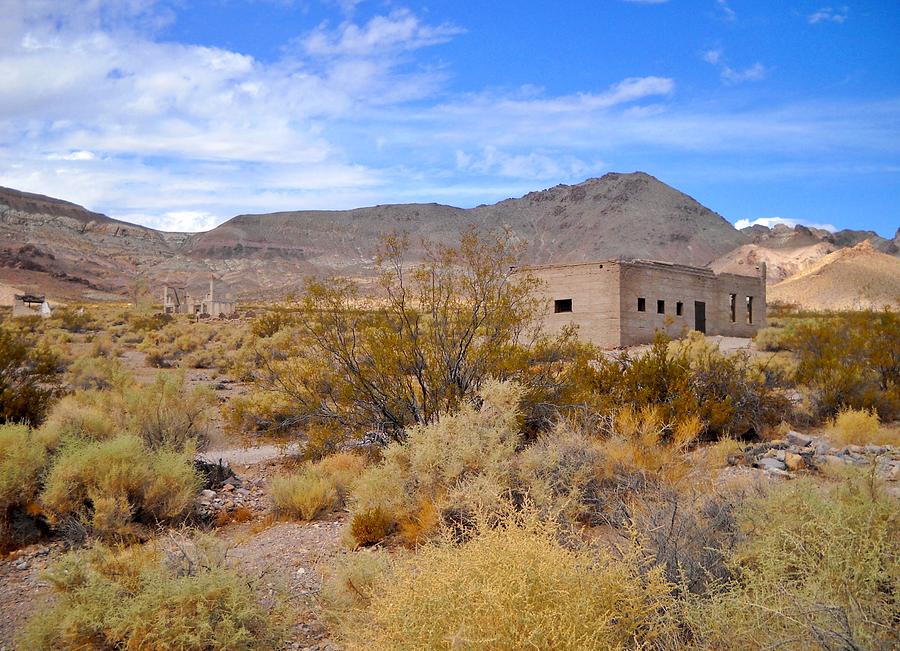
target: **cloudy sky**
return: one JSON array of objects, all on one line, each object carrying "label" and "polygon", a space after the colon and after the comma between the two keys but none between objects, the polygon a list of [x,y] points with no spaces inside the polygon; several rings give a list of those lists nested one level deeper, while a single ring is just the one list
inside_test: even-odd
[{"label": "cloudy sky", "polygon": [[430,201],[471,206],[615,171],[645,170],[740,224],[777,220],[876,230],[890,237],[900,224],[900,6],[897,0],[836,3],[801,0],[491,0],[487,1],[237,0],[0,0],[0,185],[64,198],[122,219],[171,230],[204,230],[238,213],[311,208],[343,208],[391,202]]}]

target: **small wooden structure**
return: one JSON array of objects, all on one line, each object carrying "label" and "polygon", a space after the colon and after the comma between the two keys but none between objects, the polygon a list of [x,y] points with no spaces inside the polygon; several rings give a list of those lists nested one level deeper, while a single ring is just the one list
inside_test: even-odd
[{"label": "small wooden structure", "polygon": [[51,316],[52,310],[45,296],[40,296],[32,294],[15,294],[13,304],[12,317],[39,316],[43,318],[47,318]]}]

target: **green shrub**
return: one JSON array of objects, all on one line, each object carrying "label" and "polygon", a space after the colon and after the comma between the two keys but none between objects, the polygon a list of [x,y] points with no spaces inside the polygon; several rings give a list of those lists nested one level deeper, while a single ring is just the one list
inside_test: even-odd
[{"label": "green shrub", "polygon": [[127,386],[119,395],[111,394],[113,398],[121,401],[119,405],[110,405],[111,412],[121,418],[120,422],[124,430],[139,435],[147,445],[154,448],[173,447],[179,450],[191,445],[202,449],[208,441],[209,410],[215,402],[215,397],[211,389],[204,387],[186,390],[184,374],[159,373],[152,384]]},{"label": "green shrub", "polygon": [[128,540],[145,538],[149,527],[161,522],[174,522],[188,513],[201,484],[193,466],[193,449],[180,452],[148,449],[139,437],[132,435],[121,435],[111,439],[99,441],[71,440],[64,445],[53,460],[39,499],[55,526],[73,524],[100,538]]},{"label": "green shrub", "polygon": [[593,521],[603,489],[598,470],[602,465],[602,453],[597,441],[591,440],[567,427],[560,425],[553,432],[545,435],[518,455],[516,473],[522,484],[522,489],[539,509],[546,512],[562,512],[570,520]]},{"label": "green shrub", "polygon": [[823,486],[808,478],[776,486],[765,496],[751,501],[739,519],[747,537],[734,556],[735,579],[725,584],[723,591],[696,602],[685,613],[698,648],[713,649],[867,649],[896,648],[898,607],[900,603],[900,525],[898,500],[875,481],[872,474],[855,472],[834,485]]},{"label": "green shrub", "polygon": [[77,438],[93,440],[107,440],[122,432],[110,415],[105,403],[105,394],[91,391],[73,393],[64,397],[54,404],[41,428],[42,434],[50,440],[61,441],[71,438]]},{"label": "green shrub", "polygon": [[118,549],[96,545],[88,549],[69,553],[52,565],[45,575],[55,594],[54,602],[30,621],[20,640],[20,648],[39,650],[70,649],[178,649],[186,651],[234,650],[233,651],[280,649],[288,634],[288,611],[277,602],[263,603],[260,585],[226,568],[221,555],[194,550],[192,558],[167,562],[149,547],[133,547]]},{"label": "green shrub", "polygon": [[900,414],[900,314],[885,310],[880,312],[870,311],[832,314],[802,320],[794,326],[788,345],[798,355],[797,381],[808,386],[812,393],[818,417],[832,417],[843,407],[862,409],[875,408],[883,420],[890,420]]},{"label": "green shrub", "polygon": [[33,425],[39,424],[52,401],[60,393],[59,376],[61,360],[44,346],[35,347],[29,338],[0,326],[0,424],[10,422],[23,422]]},{"label": "green shrub", "polygon": [[43,476],[49,463],[50,451],[46,441],[25,425],[0,425],[0,551],[20,541],[12,526],[13,518],[38,514],[37,498],[42,484]]},{"label": "green shrub", "polygon": [[765,377],[744,353],[725,354],[698,333],[693,333],[687,339],[672,342],[660,333],[648,351],[632,355],[623,353],[614,358],[600,357],[587,373],[585,401],[593,412],[612,417],[625,406],[637,412],[651,405],[662,410],[661,416],[664,423],[675,424],[697,416],[701,419],[703,436],[709,440],[724,436],[741,436],[751,431],[760,432],[764,427],[778,422],[789,408],[787,399],[767,385]]},{"label": "green shrub", "polygon": [[53,313],[51,321],[59,324],[59,327],[69,332],[80,333],[95,327],[95,322],[91,314],[83,308],[77,308],[69,306],[57,308]]},{"label": "green shrub", "polygon": [[254,336],[262,338],[270,337],[282,330],[284,328],[293,324],[295,319],[290,313],[283,309],[273,309],[265,312],[254,319],[251,324],[250,328]]},{"label": "green shrub", "polygon": [[365,472],[352,492],[353,514],[380,512],[392,523],[387,529],[406,524],[414,540],[420,537],[419,527],[422,511],[441,513],[449,509],[464,518],[477,508],[497,509],[513,484],[513,457],[518,441],[520,418],[517,406],[523,391],[516,384],[491,382],[481,391],[482,404],[480,408],[465,403],[457,413],[446,415],[434,424],[417,426],[410,430],[405,441],[392,443],[383,452],[383,461]]},{"label": "green shrub", "polygon": [[786,333],[784,328],[776,327],[768,327],[759,329],[753,338],[757,348],[761,350],[774,352],[783,351],[787,349]]},{"label": "green shrub", "polygon": [[327,457],[315,463],[307,463],[297,474],[276,476],[271,482],[271,493],[277,513],[305,520],[312,520],[324,512],[340,508],[365,466],[365,460],[356,454],[342,453]]},{"label": "green shrub", "polygon": [[646,566],[637,550],[629,549],[616,557],[604,551],[565,547],[560,543],[557,528],[527,512],[518,516],[506,515],[493,526],[481,528],[464,544],[426,544],[413,554],[396,559],[388,571],[368,577],[358,589],[364,597],[357,600],[341,598],[327,605],[349,649],[442,649],[446,648],[539,649],[603,649],[644,648],[667,640],[675,633],[664,612],[671,603],[671,586],[657,569]]},{"label": "green shrub", "polygon": [[69,366],[66,379],[71,386],[77,389],[106,389],[119,385],[130,383],[130,373],[119,360],[112,358],[93,356],[95,357],[82,357],[77,359]]}]

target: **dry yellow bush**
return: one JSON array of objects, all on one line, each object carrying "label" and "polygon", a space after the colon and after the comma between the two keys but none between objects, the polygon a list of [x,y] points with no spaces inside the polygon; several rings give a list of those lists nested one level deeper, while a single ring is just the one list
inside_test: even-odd
[{"label": "dry yellow bush", "polygon": [[277,513],[305,520],[312,520],[324,513],[341,507],[348,493],[365,467],[365,460],[356,454],[341,453],[327,457],[316,463],[307,463],[297,474],[276,476],[271,483],[271,493]]},{"label": "dry yellow bush", "polygon": [[349,649],[549,649],[585,650],[639,648],[667,639],[674,631],[663,613],[672,601],[670,584],[663,578],[660,568],[648,568],[633,547],[615,557],[601,550],[572,549],[562,546],[556,528],[530,511],[519,515],[507,514],[495,526],[481,528],[471,539],[459,546],[443,542],[424,545],[415,553],[397,559],[388,570],[366,566],[367,578],[358,588],[361,598],[344,597],[329,607]]},{"label": "dry yellow bush", "polygon": [[793,651],[812,649],[897,649],[896,621],[900,599],[900,524],[897,498],[886,491],[871,474],[857,471],[844,474],[836,483],[823,483],[807,478],[778,485],[740,510],[739,518],[745,537],[730,560],[735,577],[704,598],[688,601],[682,614],[698,649],[771,649],[776,647]]},{"label": "dry yellow bush", "polygon": [[868,444],[883,445],[889,444],[900,445],[900,431],[894,428],[882,427],[876,410],[856,409],[847,407],[841,409],[835,417],[829,421],[827,429],[830,438],[839,445],[855,444],[862,445]]},{"label": "dry yellow bush", "polygon": [[104,538],[123,539],[143,538],[146,526],[178,519],[186,514],[191,507],[200,483],[193,467],[193,448],[182,452],[148,449],[139,438],[132,435],[122,435],[111,439],[99,441],[71,440],[59,451],[52,463],[39,499],[54,525],[72,521],[85,528],[87,532]]},{"label": "dry yellow bush", "polygon": [[333,483],[324,477],[308,473],[277,476],[271,481],[270,492],[278,513],[286,516],[298,518],[302,520],[312,520],[321,514],[338,507],[340,503],[339,495]]},{"label": "dry yellow bush", "polygon": [[613,421],[612,435],[602,443],[603,466],[602,473],[606,478],[621,473],[635,472],[653,476],[669,483],[675,483],[687,476],[693,469],[684,456],[687,449],[696,442],[703,429],[703,424],[696,415],[687,417],[673,424],[664,422],[661,408],[650,404],[639,411],[626,407],[618,411]]},{"label": "dry yellow bush", "polygon": [[518,439],[520,418],[517,406],[523,390],[513,383],[490,382],[483,388],[481,407],[466,403],[457,413],[445,415],[436,423],[411,428],[406,441],[393,443],[384,450],[382,462],[366,471],[353,490],[353,513],[366,513],[378,510],[394,524],[388,530],[398,526],[412,533],[414,542],[420,537],[423,502],[431,502],[438,514],[452,508],[462,516],[477,509],[498,509],[513,483],[514,457]]},{"label": "dry yellow bush", "polygon": [[280,595],[263,599],[259,581],[239,575],[225,567],[221,554],[209,553],[202,542],[191,546],[191,558],[165,559],[149,545],[120,549],[96,545],[84,550],[68,553],[53,564],[45,576],[57,597],[52,605],[35,615],[21,635],[18,648],[40,651],[62,649],[179,649],[183,651],[249,651],[281,648],[288,634],[289,612],[279,600]]}]

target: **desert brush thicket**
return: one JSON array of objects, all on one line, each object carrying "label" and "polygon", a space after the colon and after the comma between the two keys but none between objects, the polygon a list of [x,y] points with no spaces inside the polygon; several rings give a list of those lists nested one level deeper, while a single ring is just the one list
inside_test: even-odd
[{"label": "desert brush thicket", "polygon": [[666,615],[672,601],[672,589],[659,568],[650,567],[636,546],[616,555],[602,549],[562,543],[556,525],[528,510],[504,511],[489,523],[475,523],[470,536],[459,545],[448,539],[422,545],[414,554],[400,555],[385,564],[370,556],[369,567],[338,568],[325,591],[326,607],[349,649],[523,649],[607,649],[648,647],[674,636],[674,622]]},{"label": "desert brush thicket", "polygon": [[[565,648],[836,649],[893,647],[900,594],[899,500],[865,469],[830,478],[797,480],[777,485],[709,482],[669,468],[700,431],[697,421],[663,427],[659,408],[623,412],[613,434],[589,434],[561,428],[524,447],[517,433],[521,387],[500,383],[487,387],[479,402],[411,431],[406,440],[388,445],[382,461],[365,472],[351,493],[351,534],[359,546],[395,541],[409,549],[392,553],[362,549],[334,569],[321,597],[334,626],[350,648]],[[603,540],[589,546],[581,528],[600,523]]]},{"label": "desert brush thicket", "polygon": [[205,440],[207,411],[211,405],[211,394],[205,390],[186,390],[183,375],[159,375],[154,382],[144,385],[135,383],[117,368],[108,389],[78,390],[55,403],[39,429],[7,425],[0,430],[0,486],[4,486],[0,515],[0,544],[15,544],[16,536],[9,523],[26,516],[37,519],[75,539],[91,537],[114,540],[137,540],[147,538],[159,524],[178,521],[189,513],[201,483],[192,460]]},{"label": "desert brush thicket", "polygon": [[242,576],[227,568],[221,544],[214,540],[201,538],[187,547],[182,545],[177,553],[164,554],[152,546],[109,547],[99,544],[67,554],[53,564],[44,576],[55,594],[54,604],[39,613],[31,620],[19,639],[20,648],[39,650],[72,649],[179,649],[186,651],[229,651],[266,650],[280,648],[287,635],[290,618],[280,594],[266,594],[259,581]]}]

